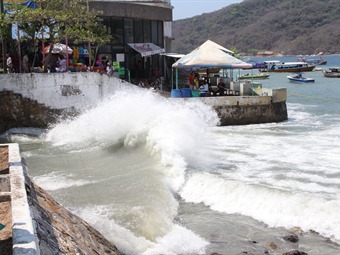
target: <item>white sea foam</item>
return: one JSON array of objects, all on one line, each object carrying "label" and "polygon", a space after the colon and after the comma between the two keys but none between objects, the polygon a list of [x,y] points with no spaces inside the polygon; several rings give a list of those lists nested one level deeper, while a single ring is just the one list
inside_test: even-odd
[{"label": "white sea foam", "polygon": [[[151,156],[160,158],[165,181],[172,192],[177,192],[184,183],[188,165],[204,165],[208,163],[207,158],[209,153],[205,148],[209,148],[211,127],[216,125],[219,120],[215,111],[198,100],[187,101],[172,98],[166,99],[149,91],[123,91],[116,94],[93,109],[85,113],[72,121],[61,123],[48,132],[46,136],[47,141],[55,146],[71,151],[77,151],[88,150],[88,146],[102,149],[119,146],[123,146],[132,149],[143,146]],[[163,228],[163,235],[157,237],[155,241],[146,240],[147,233],[140,237],[136,237],[136,233],[121,227],[112,222],[100,221],[95,224],[108,238],[112,237],[119,248],[129,254],[202,254],[207,242],[187,229],[173,223],[175,215],[171,209],[161,203],[163,207],[152,209],[161,211],[154,215],[147,215],[154,222],[158,222],[157,227],[150,223],[150,227]],[[152,233],[158,232],[143,226],[145,231]],[[171,199],[167,199],[168,202],[177,206]],[[144,218],[142,214],[134,218]],[[114,233],[118,238],[111,234]]]},{"label": "white sea foam", "polygon": [[305,193],[298,193],[274,189],[258,185],[229,180],[222,177],[206,173],[198,173],[192,175],[188,180],[180,193],[182,197],[186,202],[203,203],[210,207],[214,210],[230,214],[240,214],[254,218],[267,224],[272,227],[284,227],[289,228],[298,226],[307,231],[312,229],[335,240],[340,240],[340,219],[338,216],[340,213],[340,201],[332,200],[328,200]]},{"label": "white sea foam", "polygon": [[166,99],[152,93],[144,91],[123,91],[116,94],[95,108],[80,116],[70,122],[62,123],[53,128],[47,135],[47,140],[51,142],[56,146],[61,146],[73,150],[90,147],[99,146],[103,148],[121,144],[127,147],[132,147],[139,146],[144,144],[149,151],[151,155],[160,155],[163,165],[167,167],[168,178],[169,184],[174,191],[178,190],[184,182],[186,166],[192,162],[197,162],[204,158],[205,151],[196,148],[204,148],[208,140],[209,132],[208,126],[215,126],[218,121],[217,114],[209,107],[197,100],[190,102],[179,101],[175,99]]},{"label": "white sea foam", "polygon": [[85,185],[92,183],[94,183],[94,181],[85,180],[72,178],[72,174],[66,175],[62,173],[61,173],[52,172],[45,175],[42,175],[34,177],[33,180],[35,182],[43,188],[48,191],[53,191],[61,189],[64,189],[72,187],[77,187]]},{"label": "white sea foam", "polygon": [[204,254],[205,248],[209,243],[203,239],[189,230],[176,224],[172,226],[167,234],[161,237],[157,237],[154,241],[146,239],[145,237],[139,236],[127,229],[119,225],[113,220],[108,217],[108,214],[112,214],[112,208],[105,206],[98,206],[95,208],[91,207],[83,208],[74,212],[77,214],[88,222],[102,233],[106,238],[114,243],[120,251],[125,254],[138,255],[150,255],[167,254],[171,255],[182,254]]}]

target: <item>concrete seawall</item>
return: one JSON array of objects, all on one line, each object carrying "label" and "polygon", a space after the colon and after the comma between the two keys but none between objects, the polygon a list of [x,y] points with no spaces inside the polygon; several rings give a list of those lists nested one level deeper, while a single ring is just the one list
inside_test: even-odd
[{"label": "concrete seawall", "polygon": [[[0,215],[0,223],[4,225],[4,229],[0,230],[0,254],[24,255],[55,254],[106,254],[119,255],[121,254],[114,245],[107,240],[96,230],[87,223],[60,205],[42,189],[30,180],[24,160],[21,158],[18,144],[0,144],[1,158],[0,181],[0,212],[5,210],[7,212]],[[3,163],[8,160],[7,164]]]},{"label": "concrete seawall", "polygon": [[[0,99],[2,103],[0,110],[0,134],[11,128],[24,127],[29,127],[46,128],[60,119],[79,114],[82,111],[95,106],[102,100],[120,90],[135,86],[119,79],[102,74],[90,72],[83,73],[50,73],[12,74],[0,75]],[[235,96],[187,98],[175,98],[172,100],[200,100],[214,108],[221,119],[221,125],[237,125],[279,122],[287,120],[288,117],[286,105],[286,89],[266,90],[262,89],[260,94],[256,94],[250,95],[242,92],[240,96]]]}]

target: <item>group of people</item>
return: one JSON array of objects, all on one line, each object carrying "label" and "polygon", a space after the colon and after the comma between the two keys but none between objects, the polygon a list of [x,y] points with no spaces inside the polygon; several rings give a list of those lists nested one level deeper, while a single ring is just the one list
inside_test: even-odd
[{"label": "group of people", "polygon": [[47,54],[47,55],[44,61],[43,62],[44,72],[52,73],[57,72],[66,72],[67,70],[67,62],[65,56],[62,54]]},{"label": "group of people", "polygon": [[220,79],[218,84],[217,85],[217,89],[213,89],[211,85],[210,85],[207,77],[204,77],[206,78],[200,80],[199,74],[197,72],[193,71],[192,71],[189,76],[189,86],[191,90],[200,90],[201,95],[212,95],[216,96],[217,95],[221,95],[219,96],[225,95],[226,91],[226,85],[223,80],[224,79]]},{"label": "group of people", "polygon": [[102,56],[98,56],[96,61],[95,64],[98,67],[104,67],[107,75],[113,75],[115,70],[113,66],[112,60],[111,62],[109,56],[104,57]]}]

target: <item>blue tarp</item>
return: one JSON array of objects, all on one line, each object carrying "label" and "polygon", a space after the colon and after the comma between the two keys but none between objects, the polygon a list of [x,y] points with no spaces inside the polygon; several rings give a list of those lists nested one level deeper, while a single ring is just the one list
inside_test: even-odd
[{"label": "blue tarp", "polygon": [[[34,2],[30,0],[27,1],[20,4],[23,6],[27,6],[26,7],[35,9],[39,7],[38,6],[37,3]],[[11,9],[10,6],[11,6],[15,3],[9,2],[4,2],[4,9],[5,13],[9,14],[13,14],[14,12],[9,9]]]}]

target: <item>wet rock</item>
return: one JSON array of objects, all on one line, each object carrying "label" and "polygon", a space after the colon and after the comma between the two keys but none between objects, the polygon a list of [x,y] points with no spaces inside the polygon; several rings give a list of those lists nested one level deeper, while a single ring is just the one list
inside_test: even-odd
[{"label": "wet rock", "polygon": [[276,250],[278,248],[276,244],[273,242],[271,242],[267,244],[266,247],[268,249],[272,250]]},{"label": "wet rock", "polygon": [[295,234],[290,234],[288,235],[283,237],[284,240],[294,243],[298,242],[299,240],[298,236]]},{"label": "wet rock", "polygon": [[299,236],[303,235],[304,231],[299,227],[293,227],[295,228],[291,228],[290,231],[297,235],[301,235]]},{"label": "wet rock", "polygon": [[288,252],[281,255],[309,255],[307,253],[296,250],[295,250]]}]

